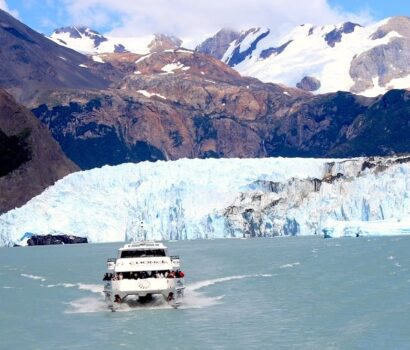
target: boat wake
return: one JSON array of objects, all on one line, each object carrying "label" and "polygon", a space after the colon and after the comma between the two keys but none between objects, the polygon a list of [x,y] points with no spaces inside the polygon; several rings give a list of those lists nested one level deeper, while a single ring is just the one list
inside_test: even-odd
[{"label": "boat wake", "polygon": [[[225,295],[215,296],[207,296],[199,290],[217,284],[237,280],[249,278],[261,278],[272,277],[274,274],[255,274],[253,275],[241,275],[225,277],[195,282],[186,286],[185,293],[182,303],[179,309],[197,309],[209,307],[220,304]],[[103,297],[87,297],[68,302],[68,307],[65,313],[84,313],[107,312],[111,312],[107,307]],[[136,298],[127,298],[127,301],[120,305],[116,311],[119,312],[126,312],[138,310],[163,309],[173,309],[163,298],[154,296],[152,301],[143,303],[139,302]],[[102,287],[95,285],[86,285],[78,283],[70,285],[66,284],[59,284],[54,286],[75,287],[82,290],[88,290],[94,293],[102,293]]]},{"label": "boat wake", "polygon": [[42,276],[39,276],[35,275],[22,273],[21,275],[20,273],[20,276],[31,279],[35,280],[39,280],[43,282],[47,280]]},{"label": "boat wake", "polygon": [[246,279],[246,278],[267,277],[271,277],[274,275],[272,274],[255,274],[251,275],[241,275],[231,276],[214,279],[195,282],[187,286],[187,289],[192,291],[196,291],[205,287],[207,287],[216,284],[230,281],[235,280]]},{"label": "boat wake", "polygon": [[74,283],[76,284],[70,283],[60,283],[56,284],[42,285],[43,287],[50,288],[60,287],[69,288],[76,288],[80,290],[91,291],[89,292],[101,294],[103,293],[103,287],[102,285],[92,284]]}]

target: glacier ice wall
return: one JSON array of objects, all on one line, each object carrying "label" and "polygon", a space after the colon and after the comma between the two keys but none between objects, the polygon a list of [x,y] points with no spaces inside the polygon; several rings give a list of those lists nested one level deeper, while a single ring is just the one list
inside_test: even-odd
[{"label": "glacier ice wall", "polygon": [[366,234],[410,233],[409,195],[410,191],[410,162],[403,158],[391,158],[339,160],[288,158],[269,158],[265,159],[185,159],[169,162],[126,164],[75,173],[67,176],[23,206],[0,216],[0,245],[12,245],[19,242],[26,233],[43,234],[63,233],[86,237],[92,242],[123,241],[133,239],[185,239],[254,236],[322,234],[324,229],[336,236],[349,235],[357,233]]}]

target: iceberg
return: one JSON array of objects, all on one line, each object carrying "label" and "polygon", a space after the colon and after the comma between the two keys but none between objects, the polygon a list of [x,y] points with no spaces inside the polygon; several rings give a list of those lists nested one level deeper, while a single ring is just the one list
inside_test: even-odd
[{"label": "iceberg", "polygon": [[400,234],[410,234],[410,158],[400,157],[381,158],[326,159],[288,158],[244,159],[187,159],[109,166],[71,174],[60,180],[23,206],[10,211],[0,216],[0,246],[9,246],[20,243],[27,232],[44,235],[56,232],[85,237],[91,242],[108,242],[141,239],[170,240],[253,236],[306,235],[322,234],[325,230],[335,237],[355,235]]}]

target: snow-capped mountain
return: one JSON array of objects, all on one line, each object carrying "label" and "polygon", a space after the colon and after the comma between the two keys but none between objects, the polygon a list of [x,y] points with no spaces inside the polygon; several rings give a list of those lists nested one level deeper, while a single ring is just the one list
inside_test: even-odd
[{"label": "snow-capped mountain", "polygon": [[50,37],[51,40],[61,45],[75,50],[85,54],[91,54],[108,53],[117,52],[115,53],[130,52],[140,54],[147,54],[151,52],[155,52],[170,49],[176,49],[181,46],[182,40],[173,36],[162,34],[157,34],[144,36],[128,37],[117,37],[105,36],[96,31],[86,27],[78,27],[77,26],[60,28],[55,30]]},{"label": "snow-capped mountain", "polygon": [[[264,82],[278,83],[320,93],[346,91],[367,96],[377,96],[394,88],[405,89],[410,87],[410,17],[392,17],[365,27],[355,23],[349,22],[337,25],[316,26],[311,24],[306,24],[299,26],[283,37],[279,38],[269,28],[253,28],[240,32],[225,28],[206,40],[195,49],[199,52],[210,54],[234,68],[243,75],[257,78]],[[83,27],[66,27],[55,30],[50,38],[57,43],[86,54],[96,54],[116,52],[128,52],[143,54],[182,47],[182,40],[165,34],[159,34],[128,38],[105,36],[89,28]]]},{"label": "snow-capped mountain", "polygon": [[61,233],[85,236],[92,242],[120,241],[134,238],[157,239],[186,239],[224,237],[292,235],[305,235],[329,233],[334,236],[376,234],[410,234],[410,158],[393,157],[389,158],[359,158],[347,160],[282,158],[250,159],[222,159],[192,160],[184,159],[172,162],[126,164],[75,173],[64,178],[22,207],[0,216],[0,245],[13,245],[31,233],[38,234]]},{"label": "snow-capped mountain", "polygon": [[[338,25],[317,26],[308,24],[299,26],[283,37],[279,39],[267,28],[255,28],[243,32],[223,47],[228,47],[222,55],[219,50],[215,56],[236,69],[243,75],[257,78],[265,82],[281,83],[288,86],[299,87],[319,93],[334,92],[340,90],[370,96],[376,96],[394,88],[410,88],[410,17],[393,17],[365,27],[349,22]],[[197,51],[213,53],[210,43],[215,42],[221,47],[217,38],[221,37],[221,31],[212,38],[207,40],[206,51],[203,44],[198,47]]]}]

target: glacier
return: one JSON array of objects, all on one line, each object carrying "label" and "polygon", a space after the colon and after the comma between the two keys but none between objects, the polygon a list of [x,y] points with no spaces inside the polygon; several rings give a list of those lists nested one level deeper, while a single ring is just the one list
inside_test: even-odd
[{"label": "glacier", "polygon": [[23,206],[10,211],[0,216],[0,246],[24,245],[29,234],[65,234],[87,237],[90,242],[108,242],[141,239],[170,240],[232,237],[329,234],[334,237],[361,235],[410,234],[410,158],[402,157],[381,158],[325,159],[287,158],[245,159],[187,159],[109,166],[71,174],[60,180]]}]

